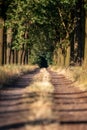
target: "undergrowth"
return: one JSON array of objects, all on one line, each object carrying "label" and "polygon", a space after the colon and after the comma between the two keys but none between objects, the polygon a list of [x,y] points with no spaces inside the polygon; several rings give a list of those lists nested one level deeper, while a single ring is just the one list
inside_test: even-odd
[{"label": "undergrowth", "polygon": [[24,65],[19,66],[21,65],[3,65],[5,66],[0,66],[0,88],[3,87],[4,84],[8,84],[9,83],[13,80],[18,77],[22,74],[32,70],[36,68],[38,66]]},{"label": "undergrowth", "polygon": [[63,68],[55,66],[51,67],[52,70],[57,72],[58,74],[62,74],[67,78],[73,81],[74,82],[73,85],[76,85],[74,86],[78,87],[83,90],[86,89],[87,89],[87,69],[86,69],[82,66],[78,66],[74,67],[76,66],[72,67],[74,66],[70,66],[67,68]]}]

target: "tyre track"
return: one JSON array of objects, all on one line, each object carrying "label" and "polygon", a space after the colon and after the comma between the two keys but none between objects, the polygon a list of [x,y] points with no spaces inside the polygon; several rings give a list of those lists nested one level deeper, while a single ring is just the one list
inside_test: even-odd
[{"label": "tyre track", "polygon": [[53,95],[53,99],[54,105],[53,110],[55,115],[55,119],[56,119],[59,125],[58,128],[58,130],[78,130],[76,129],[83,130],[87,130],[87,91],[82,91],[78,88],[73,86],[71,81],[63,76],[64,75],[58,75],[57,73],[50,70],[49,71],[49,72],[51,76],[51,83],[54,85],[55,89]]},{"label": "tyre track", "polygon": [[[40,118],[34,117],[35,115],[32,114],[31,105],[35,106],[35,111],[36,115],[40,114],[41,111],[42,113],[43,107],[44,106],[40,106],[40,109],[38,108],[39,106],[37,106],[38,101],[40,101],[40,98],[37,93],[31,93],[26,90],[28,90],[26,86],[32,83],[33,78],[39,71],[37,70],[25,75],[21,76],[15,83],[10,85],[6,88],[0,91],[0,130],[31,130],[29,129],[36,130],[78,130],[76,129],[83,130],[87,130],[87,91],[82,91],[72,85],[72,81],[69,81],[71,80],[65,78],[63,75],[59,75],[55,72],[53,72],[49,70],[48,71],[50,74],[51,78],[51,82],[55,88],[53,93],[49,93],[46,95],[48,100],[47,103],[49,102],[49,99],[52,99],[52,105],[48,104],[44,111],[46,111],[45,114],[45,115],[38,117]],[[52,115],[47,117],[47,113],[52,109]],[[46,101],[44,100],[45,102],[43,103],[46,103]]]}]

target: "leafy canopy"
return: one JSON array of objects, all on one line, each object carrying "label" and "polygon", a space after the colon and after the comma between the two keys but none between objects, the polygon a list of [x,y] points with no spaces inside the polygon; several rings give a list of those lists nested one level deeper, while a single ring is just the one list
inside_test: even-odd
[{"label": "leafy canopy", "polygon": [[[23,46],[25,46],[25,49],[30,49],[31,56],[33,56],[34,61],[36,57],[38,57],[43,54],[44,55],[47,57],[52,57],[52,53],[54,50],[56,46],[57,41],[60,48],[66,46],[66,42],[64,42],[64,38],[66,41],[67,37],[68,39],[70,34],[73,30],[75,25],[75,18],[74,13],[77,0],[34,0],[8,0],[4,3],[7,5],[6,18],[6,22],[5,24],[7,29],[10,28],[12,29],[12,49],[22,49]],[[63,41],[61,42],[60,43],[60,38]],[[73,11],[73,15],[72,13]]]}]

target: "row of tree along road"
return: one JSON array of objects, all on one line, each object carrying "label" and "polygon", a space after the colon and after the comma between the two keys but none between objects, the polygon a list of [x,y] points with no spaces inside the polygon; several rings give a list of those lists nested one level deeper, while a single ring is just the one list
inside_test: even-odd
[{"label": "row of tree along road", "polygon": [[32,0],[34,1],[28,0],[5,0],[7,1],[0,0],[0,63],[1,65],[6,64],[30,64],[28,63],[36,64],[40,64],[41,60],[41,56],[47,62],[45,66],[47,66],[50,64],[54,64],[59,66],[80,65],[86,65],[87,63],[87,10],[87,1],[85,0],[53,0]]}]

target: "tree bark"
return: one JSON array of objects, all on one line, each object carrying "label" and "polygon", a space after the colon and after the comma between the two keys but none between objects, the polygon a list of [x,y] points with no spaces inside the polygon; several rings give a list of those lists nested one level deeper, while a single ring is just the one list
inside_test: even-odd
[{"label": "tree bark", "polygon": [[0,65],[2,65],[3,53],[3,27],[4,21],[1,17],[0,20]]},{"label": "tree bark", "polygon": [[67,49],[65,62],[65,65],[67,68],[70,64],[70,45]]},{"label": "tree bark", "polygon": [[87,10],[85,10],[85,44],[84,48],[85,46],[84,51],[84,65],[86,65],[87,67]]}]

